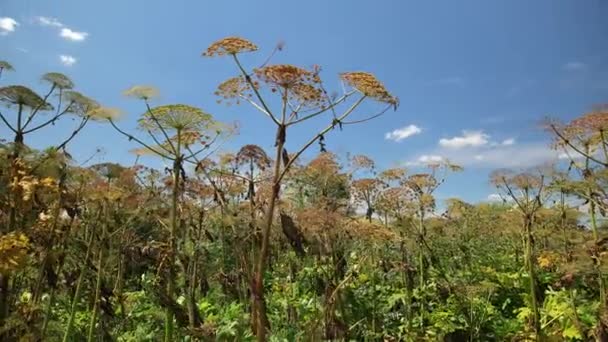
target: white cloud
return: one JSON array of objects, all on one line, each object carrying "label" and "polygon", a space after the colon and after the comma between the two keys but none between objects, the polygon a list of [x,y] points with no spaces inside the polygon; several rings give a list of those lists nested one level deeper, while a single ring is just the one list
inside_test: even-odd
[{"label": "white cloud", "polygon": [[501,196],[498,194],[494,193],[487,196],[487,200],[491,202],[502,202],[503,200]]},{"label": "white cloud", "polygon": [[511,197],[507,196],[501,196],[501,195],[496,193],[492,193],[487,196],[487,201],[490,202],[505,202],[503,201],[509,202],[513,202],[513,200]]},{"label": "white cloud", "polygon": [[61,37],[72,41],[82,41],[86,39],[89,33],[85,32],[80,32],[74,31],[68,28],[65,27],[61,29],[60,34]]},{"label": "white cloud", "polygon": [[464,130],[462,136],[458,136],[451,138],[443,138],[439,140],[439,145],[443,147],[449,148],[458,149],[465,147],[475,147],[482,146],[488,144],[489,135],[486,134],[481,131],[468,131]]},{"label": "white cloud", "polygon": [[69,55],[60,55],[59,57],[62,64],[69,67],[70,66],[74,65],[77,61],[78,60],[74,57]]},{"label": "white cloud", "polygon": [[501,145],[506,146],[514,145],[515,143],[515,139],[513,138],[509,138],[504,140],[501,142]]},{"label": "white cloud", "polygon": [[19,24],[15,19],[8,17],[0,17],[0,35],[7,35],[10,33],[14,32],[16,28]]},{"label": "white cloud", "polygon": [[434,163],[438,163],[443,161],[445,160],[442,156],[436,155],[421,155],[414,161],[407,162],[406,165],[411,166],[419,166],[426,165]]},{"label": "white cloud", "polygon": [[41,16],[39,16],[35,18],[36,22],[43,26],[48,26],[61,28],[65,26],[56,18]]},{"label": "white cloud", "polygon": [[563,65],[562,68],[567,71],[581,71],[586,69],[587,67],[587,65],[585,63],[577,61],[571,61],[573,62],[569,62]]},{"label": "white cloud", "polygon": [[388,140],[392,140],[396,142],[398,142],[411,136],[418,134],[419,134],[423,131],[417,126],[412,124],[407,126],[406,126],[392,131],[385,134],[385,139]]}]

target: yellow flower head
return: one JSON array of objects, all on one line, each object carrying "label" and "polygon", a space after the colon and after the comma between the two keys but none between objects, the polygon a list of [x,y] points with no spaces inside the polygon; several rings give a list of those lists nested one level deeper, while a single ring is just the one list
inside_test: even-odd
[{"label": "yellow flower head", "polygon": [[16,270],[24,264],[29,246],[29,239],[24,234],[12,232],[0,237],[0,273],[6,274]]}]

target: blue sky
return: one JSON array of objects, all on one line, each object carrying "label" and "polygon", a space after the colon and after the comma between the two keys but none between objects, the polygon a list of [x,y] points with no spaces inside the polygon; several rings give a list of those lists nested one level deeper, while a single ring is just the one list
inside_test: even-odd
[{"label": "blue sky", "polygon": [[[608,102],[608,2],[604,0],[554,0],[370,1],[285,0],[253,1],[162,1],[2,0],[0,7],[0,58],[13,64],[17,72],[2,75],[1,85],[24,84],[43,92],[45,87],[38,79],[44,72],[59,71],[73,78],[79,90],[108,106],[122,108],[126,114],[119,125],[131,130],[142,111],[141,104],[121,96],[123,90],[138,83],[158,86],[162,95],[157,103],[185,103],[203,108],[221,121],[240,123],[240,133],[224,148],[236,151],[242,144],[255,143],[269,149],[273,142],[273,126],[258,113],[245,105],[228,107],[217,104],[213,93],[218,83],[237,73],[228,59],[205,59],[199,55],[211,42],[229,35],[243,36],[256,43],[263,52],[242,57],[246,65],[257,65],[280,40],[287,46],[273,61],[306,66],[321,64],[327,86],[340,90],[337,74],[342,71],[364,70],[374,73],[401,102],[399,109],[364,125],[350,127],[327,137],[327,147],[338,154],[365,154],[373,156],[380,168],[403,165],[413,168],[422,161],[446,157],[465,166],[465,172],[451,177],[439,191],[439,198],[458,196],[469,201],[483,200],[493,191],[487,181],[489,172],[497,167],[526,168],[556,158],[549,148],[549,138],[537,125],[546,115],[567,120],[590,109],[595,104]],[[84,160],[99,147],[105,152],[93,161],[133,162],[128,150],[135,147],[105,125],[93,124],[69,148],[77,160]],[[29,141],[37,147],[55,143],[70,132],[71,122],[67,120]],[[316,122],[290,134],[290,146],[293,150],[324,122]]]}]

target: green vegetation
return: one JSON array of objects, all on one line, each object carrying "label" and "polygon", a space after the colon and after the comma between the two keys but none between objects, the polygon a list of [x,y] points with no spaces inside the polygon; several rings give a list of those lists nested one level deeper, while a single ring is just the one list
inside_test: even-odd
[{"label": "green vegetation", "polygon": [[[434,195],[451,174],[462,169],[446,161],[429,164],[416,174],[402,167],[378,171],[372,158],[360,155],[341,158],[325,149],[325,137],[375,118],[398,106],[398,100],[371,73],[347,72],[338,75],[345,86],[342,95],[330,95],[321,78],[321,67],[306,69],[287,64],[269,64],[248,70],[245,54],[259,50],[256,45],[242,38],[229,37],[213,43],[202,55],[234,63],[236,76],[220,84],[216,93],[223,102],[253,106],[275,129],[273,158],[257,145],[245,145],[235,153],[222,152],[222,144],[236,133],[231,125],[219,122],[201,109],[183,104],[154,105],[159,91],[149,86],[134,86],[123,93],[142,102],[137,133],[123,129],[117,119],[121,113],[75,91],[73,82],[63,74],[49,73],[41,78],[50,85],[43,97],[24,85],[0,86],[1,118],[7,132],[13,132],[0,145],[0,341],[310,341],[333,340],[380,341],[608,341],[608,317],[606,285],[608,235],[602,221],[606,215],[608,183],[608,111],[602,106],[566,124],[549,121],[546,126],[557,150],[565,152],[562,164],[530,170],[496,170],[490,179],[503,201],[471,204],[455,198],[438,204]],[[74,161],[66,150],[91,120],[107,123],[120,136],[141,146],[134,154],[150,154],[171,164],[165,170],[109,163],[85,166]],[[66,124],[64,117],[76,118],[72,133],[42,151],[28,147],[28,137]],[[308,141],[288,152],[289,132],[305,121],[317,121],[321,130],[310,132]],[[8,62],[0,62],[0,83],[16,71]],[[299,156],[318,148],[320,153],[308,161]]]}]

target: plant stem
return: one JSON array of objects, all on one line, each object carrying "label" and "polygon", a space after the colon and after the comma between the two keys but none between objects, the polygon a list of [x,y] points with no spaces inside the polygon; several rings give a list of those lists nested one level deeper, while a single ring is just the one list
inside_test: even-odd
[{"label": "plant stem", "polygon": [[88,260],[90,256],[93,239],[94,234],[91,234],[88,242],[84,260],[82,264],[80,269],[80,273],[78,278],[74,295],[71,306],[70,313],[67,326],[62,340],[64,342],[68,342],[73,326],[75,317],[77,304],[80,298],[80,294],[85,271],[88,265]]}]

